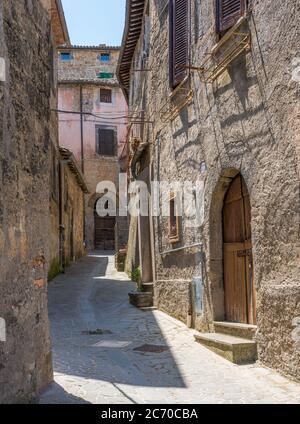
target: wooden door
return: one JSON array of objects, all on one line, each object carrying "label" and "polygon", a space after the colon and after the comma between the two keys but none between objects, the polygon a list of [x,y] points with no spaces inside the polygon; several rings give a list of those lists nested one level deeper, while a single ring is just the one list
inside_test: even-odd
[{"label": "wooden door", "polygon": [[98,216],[97,211],[95,214],[95,248],[102,250],[115,250],[115,227],[116,221],[115,217],[105,217],[103,218]]},{"label": "wooden door", "polygon": [[249,194],[245,182],[240,174],[232,182],[225,198],[223,212],[224,261],[224,280],[226,321],[250,324],[256,324],[256,296],[254,280],[252,248],[251,233],[251,210]]}]

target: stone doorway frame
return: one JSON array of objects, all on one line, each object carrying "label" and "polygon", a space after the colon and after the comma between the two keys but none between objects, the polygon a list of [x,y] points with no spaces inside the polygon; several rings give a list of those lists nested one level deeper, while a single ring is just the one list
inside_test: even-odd
[{"label": "stone doorway frame", "polygon": [[208,315],[209,321],[225,321],[226,317],[225,310],[224,268],[223,253],[223,219],[222,215],[223,211],[225,196],[232,182],[236,176],[240,174],[243,175],[240,169],[234,168],[227,168],[222,170],[213,191],[210,205],[209,218],[208,238],[209,242],[208,246],[207,269],[207,275],[209,283],[208,308]]}]

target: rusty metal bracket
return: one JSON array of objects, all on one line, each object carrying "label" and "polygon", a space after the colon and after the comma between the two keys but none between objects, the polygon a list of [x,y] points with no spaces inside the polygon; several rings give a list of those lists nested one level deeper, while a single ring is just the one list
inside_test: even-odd
[{"label": "rusty metal bracket", "polygon": [[195,66],[186,66],[187,69],[198,72],[199,77],[202,82],[208,83],[212,83],[227,70],[229,65],[238,57],[243,53],[249,52],[251,48],[251,36],[250,32],[239,31],[241,26],[247,19],[247,16],[243,16],[236,24],[212,49],[207,55],[207,57],[199,67]]},{"label": "rusty metal bracket", "polygon": [[186,87],[186,84],[188,84],[188,79],[186,78],[170,95],[165,102],[159,112],[161,119],[164,123],[174,120],[179,114],[181,110],[185,107],[190,104],[194,96],[194,91],[190,87]]}]

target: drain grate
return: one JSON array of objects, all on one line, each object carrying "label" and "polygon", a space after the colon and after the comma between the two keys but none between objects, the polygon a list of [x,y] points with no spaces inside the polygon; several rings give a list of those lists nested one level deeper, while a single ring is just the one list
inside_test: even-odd
[{"label": "drain grate", "polygon": [[139,352],[150,353],[161,353],[165,352],[169,350],[170,349],[166,346],[153,345],[145,344],[145,345],[138,347],[132,350]]},{"label": "drain grate", "polygon": [[110,330],[96,329],[97,330],[92,330],[82,331],[82,334],[85,335],[108,335],[113,334]]}]

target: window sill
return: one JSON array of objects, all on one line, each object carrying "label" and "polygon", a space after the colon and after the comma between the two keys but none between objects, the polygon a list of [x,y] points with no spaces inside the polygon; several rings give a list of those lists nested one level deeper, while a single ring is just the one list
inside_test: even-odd
[{"label": "window sill", "polygon": [[170,90],[172,90],[170,94],[169,93],[169,98],[170,100],[178,93],[180,89],[182,89],[184,85],[188,82],[189,78],[188,74],[181,83],[174,88]]},{"label": "window sill", "polygon": [[175,237],[173,238],[169,238],[169,243],[172,245],[176,244],[180,242],[180,238],[179,237]]},{"label": "window sill", "polygon": [[212,49],[211,52],[212,55],[216,54],[226,42],[230,40],[234,34],[247,19],[247,15],[242,16],[237,22],[221,39]]},{"label": "window sill", "polygon": [[97,157],[100,159],[109,159],[114,160],[114,161],[118,159],[118,156],[116,155],[107,155],[96,153]]},{"label": "window sill", "polygon": [[200,80],[205,83],[212,83],[216,80],[227,70],[229,65],[238,57],[243,53],[248,53],[251,49],[251,34],[248,28],[241,30],[241,26],[247,21],[248,16],[246,15],[241,18],[238,21],[224,36],[212,49],[207,56],[207,58],[198,69]]}]

